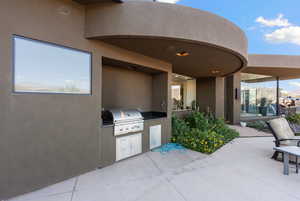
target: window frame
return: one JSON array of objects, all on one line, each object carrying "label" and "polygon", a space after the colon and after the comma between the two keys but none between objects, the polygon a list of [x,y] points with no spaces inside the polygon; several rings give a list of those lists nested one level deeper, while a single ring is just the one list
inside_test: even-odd
[{"label": "window frame", "polygon": [[[92,83],[93,75],[92,71],[93,67],[92,60],[93,62],[93,56],[92,52],[87,51],[59,44],[41,40],[31,38],[19,35],[13,34],[11,39],[12,43],[12,61],[11,65],[12,73],[12,94],[34,94],[55,95],[57,94],[62,95],[70,95],[75,96],[73,95],[84,96],[92,96],[93,94],[93,87]],[[75,51],[88,54],[89,56],[89,81],[90,85],[89,92],[87,93],[76,93],[56,92],[48,92],[28,91],[16,91],[15,84],[16,86],[16,78],[15,80],[16,73],[15,75],[16,69],[15,63],[16,55],[16,40],[14,39],[21,39],[29,41],[46,45],[58,48],[66,49],[68,50]]]}]

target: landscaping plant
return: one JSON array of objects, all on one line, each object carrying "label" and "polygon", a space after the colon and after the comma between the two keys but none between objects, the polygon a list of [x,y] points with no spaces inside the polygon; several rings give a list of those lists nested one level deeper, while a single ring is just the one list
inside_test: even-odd
[{"label": "landscaping plant", "polygon": [[185,121],[174,116],[173,118],[172,116],[172,137],[171,141],[174,142],[175,142],[177,137],[179,136],[183,136],[190,132],[190,129]]},{"label": "landscaping plant", "polygon": [[257,121],[247,122],[247,127],[253,128],[259,131],[267,132],[271,132],[270,131],[268,127],[265,122],[266,121],[259,120]]},{"label": "landscaping plant", "polygon": [[229,128],[224,121],[224,120],[216,118],[211,114],[206,114],[199,112],[195,111],[188,116],[184,119],[180,119],[176,117],[172,117],[172,131],[173,135],[171,140],[184,146],[187,148],[204,153],[208,153],[209,154],[214,152],[225,144],[229,142],[240,135],[234,130]]},{"label": "landscaping plant", "polygon": [[193,111],[198,111],[199,109],[199,103],[195,100],[193,100],[191,104],[192,106],[191,107]]},{"label": "landscaping plant", "polygon": [[299,124],[300,124],[300,114],[289,114],[286,118],[290,123]]},{"label": "landscaping plant", "polygon": [[300,114],[290,114],[285,118],[288,120],[291,127],[295,134],[298,135],[300,134]]}]

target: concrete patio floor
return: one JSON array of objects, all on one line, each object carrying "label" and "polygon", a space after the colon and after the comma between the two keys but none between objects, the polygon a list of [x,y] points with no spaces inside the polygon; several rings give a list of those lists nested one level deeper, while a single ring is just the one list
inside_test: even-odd
[{"label": "concrete patio floor", "polygon": [[166,154],[162,154],[158,152],[149,152],[127,160],[125,160],[108,167],[90,172],[63,182],[10,200],[11,201],[128,201],[197,201],[201,200],[210,201],[271,201],[300,201],[300,175],[295,174],[295,168],[291,167],[290,175],[285,177],[282,173],[283,170],[282,163],[270,159],[273,145],[272,138],[268,137],[259,137],[257,138],[240,138],[225,146],[213,154],[209,156],[188,150],[184,151],[173,151]]},{"label": "concrete patio floor", "polygon": [[228,126],[233,129],[234,129],[240,133],[240,137],[272,137],[272,134],[270,133],[265,132],[256,130],[256,129],[248,127],[244,127],[233,125]]}]

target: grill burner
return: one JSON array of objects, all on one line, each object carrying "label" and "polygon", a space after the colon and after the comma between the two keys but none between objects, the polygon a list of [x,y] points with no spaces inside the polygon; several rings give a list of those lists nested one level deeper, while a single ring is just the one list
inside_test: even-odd
[{"label": "grill burner", "polygon": [[102,116],[103,122],[108,123],[106,122],[111,122],[114,126],[114,135],[116,136],[125,134],[133,132],[143,131],[144,129],[144,120],[142,114],[136,109],[113,109],[102,112]]}]

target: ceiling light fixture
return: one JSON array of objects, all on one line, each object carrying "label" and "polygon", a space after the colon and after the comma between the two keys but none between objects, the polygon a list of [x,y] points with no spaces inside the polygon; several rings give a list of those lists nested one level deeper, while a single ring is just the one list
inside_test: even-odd
[{"label": "ceiling light fixture", "polygon": [[175,54],[180,57],[188,56],[190,54],[188,52],[182,51],[184,52],[179,52]]},{"label": "ceiling light fixture", "polygon": [[211,70],[212,74],[217,74],[221,72],[218,70],[212,70],[212,72]]}]

